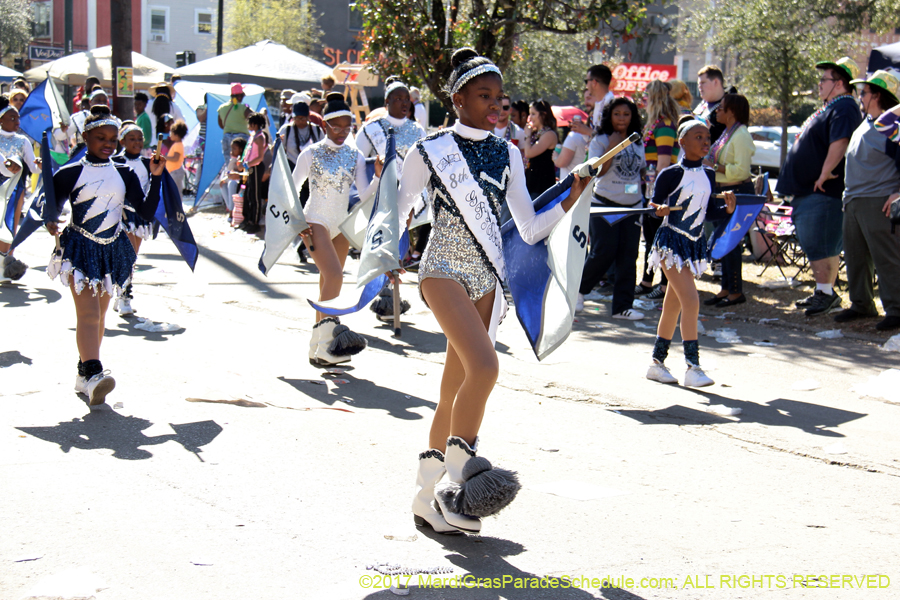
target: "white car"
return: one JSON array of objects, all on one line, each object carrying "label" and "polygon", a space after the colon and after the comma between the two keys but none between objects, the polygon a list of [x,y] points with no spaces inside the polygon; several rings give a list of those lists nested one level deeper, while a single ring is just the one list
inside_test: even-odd
[{"label": "white car", "polygon": [[[755,153],[752,159],[752,166],[761,167],[777,175],[781,166],[781,127],[773,126],[752,126],[748,128],[754,141]],[[788,151],[793,144],[796,134],[800,132],[800,127],[792,126],[788,128]]]}]

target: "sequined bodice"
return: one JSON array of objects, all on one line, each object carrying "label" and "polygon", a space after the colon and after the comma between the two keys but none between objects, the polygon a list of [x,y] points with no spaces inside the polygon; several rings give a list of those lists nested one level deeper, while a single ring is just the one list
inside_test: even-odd
[{"label": "sequined bodice", "polygon": [[370,135],[370,139],[378,146],[375,149],[379,156],[384,156],[386,150],[385,146],[387,133],[389,128],[394,128],[395,145],[398,158],[400,164],[412,146],[420,139],[421,133],[419,128],[416,122],[407,118],[401,126],[396,126],[386,119],[383,118],[367,125],[367,130],[372,133],[374,128],[379,128],[381,131],[381,135]]},{"label": "sequined bodice", "polygon": [[358,151],[355,147],[344,144],[337,148],[330,146],[323,141],[313,146],[312,153],[312,159],[309,177],[311,194],[321,197],[348,197],[350,186],[355,182],[355,172],[357,163]]},{"label": "sequined bodice", "polygon": [[72,205],[72,224],[88,233],[100,238],[112,238],[117,234],[121,223],[126,189],[125,184],[112,162],[97,164],[82,159],[81,164],[83,168],[70,197]]},{"label": "sequined bodice", "polygon": [[21,158],[25,156],[24,146],[31,143],[26,137],[20,134],[15,134],[13,135],[0,135],[0,154],[7,158],[17,157]]},{"label": "sequined bodice", "polygon": [[683,175],[678,188],[669,197],[668,202],[669,206],[681,206],[683,210],[670,212],[664,219],[662,224],[693,240],[697,240],[703,233],[703,226],[711,193],[709,178],[704,167],[683,167]]}]

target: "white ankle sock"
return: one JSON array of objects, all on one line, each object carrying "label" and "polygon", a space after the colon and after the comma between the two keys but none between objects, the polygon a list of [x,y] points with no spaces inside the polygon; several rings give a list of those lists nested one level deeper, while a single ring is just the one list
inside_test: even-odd
[{"label": "white ankle sock", "polygon": [[826,284],[816,283],[816,291],[821,291],[829,296],[833,294],[833,286],[830,284]]}]

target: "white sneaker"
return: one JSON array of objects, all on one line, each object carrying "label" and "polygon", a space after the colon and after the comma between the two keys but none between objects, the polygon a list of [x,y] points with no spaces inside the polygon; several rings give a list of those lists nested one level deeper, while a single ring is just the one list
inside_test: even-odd
[{"label": "white sneaker", "polygon": [[647,379],[666,384],[677,384],[678,380],[674,377],[666,366],[655,359],[650,366],[646,375]]},{"label": "white sneaker", "polygon": [[704,372],[699,366],[689,365],[685,375],[684,382],[684,387],[704,387],[713,385],[715,382],[708,376]]},{"label": "white sneaker", "polygon": [[85,377],[80,375],[76,375],[75,385],[74,388],[77,393],[86,394],[86,389],[87,381]]},{"label": "white sneaker", "polygon": [[631,309],[627,309],[620,313],[612,315],[612,318],[616,319],[620,319],[634,321],[640,320],[645,318],[644,314],[638,311]]},{"label": "white sneaker", "polygon": [[106,370],[93,376],[86,383],[84,392],[89,398],[89,404],[93,406],[101,404],[105,402],[105,398],[115,387],[115,380],[109,375],[110,371]]},{"label": "white sneaker", "polygon": [[583,312],[584,308],[585,296],[578,292],[576,301],[575,310],[576,313]]},{"label": "white sneaker", "polygon": [[596,290],[593,290],[583,298],[587,300],[596,301],[602,301],[605,295]]},{"label": "white sneaker", "polygon": [[120,316],[129,316],[134,314],[133,308],[130,303],[130,298],[124,297],[119,297],[116,301],[114,308],[114,310],[120,314]]}]

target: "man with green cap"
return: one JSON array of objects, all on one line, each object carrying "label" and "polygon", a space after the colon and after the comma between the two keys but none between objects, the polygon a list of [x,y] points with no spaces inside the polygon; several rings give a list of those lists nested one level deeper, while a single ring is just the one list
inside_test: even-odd
[{"label": "man with green cap", "polygon": [[897,72],[879,70],[866,79],[852,80],[851,84],[859,85],[860,104],[866,116],[862,123],[852,135],[846,156],[846,171],[844,197],[843,242],[851,306],[836,315],[834,321],[842,323],[865,317],[878,316],[874,300],[874,272],[878,274],[879,292],[886,315],[875,327],[882,331],[900,328],[900,235],[893,234],[888,214],[891,202],[900,196],[900,145],[884,136],[876,129],[875,122],[883,113],[897,104],[900,85]]},{"label": "man with green cap", "polygon": [[807,316],[825,313],[841,306],[841,299],[833,289],[839,266],[839,258],[842,248],[842,198],[844,187],[844,156],[852,135],[862,120],[859,107],[852,95],[851,80],[858,76],[859,68],[852,59],[845,57],[833,62],[821,62],[815,66],[821,73],[818,85],[818,94],[823,103],[803,124],[781,170],[776,189],[778,195],[791,197],[792,217],[799,243],[810,261],[817,288],[813,295],[796,304],[804,309]]}]

